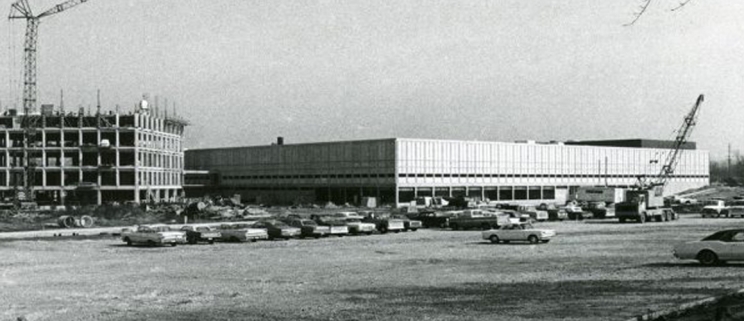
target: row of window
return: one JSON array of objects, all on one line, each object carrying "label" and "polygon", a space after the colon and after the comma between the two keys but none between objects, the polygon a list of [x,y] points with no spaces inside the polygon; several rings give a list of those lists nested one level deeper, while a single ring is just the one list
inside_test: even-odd
[{"label": "row of window", "polygon": [[[638,175],[604,175],[578,174],[574,175],[568,174],[397,174],[401,178],[411,178],[415,177],[422,178],[448,178],[452,177],[457,178],[463,177],[472,178],[567,178],[636,178]],[[240,180],[263,179],[305,179],[342,178],[393,178],[395,174],[319,174],[315,175],[260,175],[222,176],[222,180]],[[673,175],[674,178],[709,178],[709,175]]]},{"label": "row of window", "polygon": [[[590,174],[472,174],[474,173],[466,174],[420,174],[398,174],[398,177],[404,178],[405,177],[425,177],[430,178],[434,177],[438,178],[445,177],[471,177],[469,178],[478,177],[502,177],[531,178],[606,178],[635,178],[639,176],[635,174],[610,174],[606,175]],[[671,175],[675,178],[708,178],[710,175]]]},{"label": "row of window", "polygon": [[235,180],[258,179],[312,179],[316,178],[321,179],[326,178],[394,178],[396,175],[388,173],[390,174],[329,174],[307,175],[265,175],[231,176],[222,176],[222,180]]}]

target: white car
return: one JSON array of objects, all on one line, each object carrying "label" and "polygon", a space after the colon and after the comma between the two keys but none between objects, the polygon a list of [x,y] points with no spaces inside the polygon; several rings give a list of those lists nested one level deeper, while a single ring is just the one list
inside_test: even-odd
[{"label": "white car", "polygon": [[123,241],[130,246],[134,244],[146,244],[152,246],[169,244],[175,247],[178,243],[183,244],[187,242],[186,233],[182,231],[171,230],[169,226],[162,224],[156,224],[152,225],[140,225],[133,228],[124,228],[121,235]]},{"label": "white car", "polygon": [[684,260],[697,260],[704,265],[713,265],[723,263],[727,261],[744,261],[744,229],[729,229],[717,232],[698,241],[688,242],[680,244],[674,247],[673,254],[676,258]]},{"label": "white car", "polygon": [[728,217],[744,217],[744,200],[735,200],[727,207],[726,211]]},{"label": "white car", "polygon": [[714,217],[718,218],[719,217],[726,214],[725,211],[726,208],[724,200],[720,199],[712,199],[704,202],[704,207],[702,211],[702,218],[710,217]]},{"label": "white car", "polygon": [[499,243],[501,242],[508,243],[512,241],[524,241],[532,244],[536,244],[541,242],[546,243],[550,241],[556,234],[555,230],[540,229],[536,229],[529,223],[524,223],[520,224],[516,224],[504,225],[497,229],[493,229],[482,232],[482,239],[489,240],[493,243]]}]

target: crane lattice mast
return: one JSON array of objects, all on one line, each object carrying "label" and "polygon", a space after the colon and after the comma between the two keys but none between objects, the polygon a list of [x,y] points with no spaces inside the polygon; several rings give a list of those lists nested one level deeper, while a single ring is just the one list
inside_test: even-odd
[{"label": "crane lattice mast", "polygon": [[[89,0],[69,0],[59,4],[37,15],[34,14],[27,0],[18,0],[11,5],[11,9],[9,15],[9,19],[25,19],[27,23],[26,28],[24,46],[24,73],[23,102],[23,116],[21,121],[21,125],[24,130],[23,145],[23,186],[27,200],[34,200],[34,193],[33,189],[35,170],[35,164],[29,160],[29,142],[35,142],[36,131],[34,118],[29,115],[36,111],[37,95],[37,71],[36,60],[39,22],[42,18],[62,12],[68,9],[88,1]],[[14,185],[17,185],[17,179],[14,179]]]}]

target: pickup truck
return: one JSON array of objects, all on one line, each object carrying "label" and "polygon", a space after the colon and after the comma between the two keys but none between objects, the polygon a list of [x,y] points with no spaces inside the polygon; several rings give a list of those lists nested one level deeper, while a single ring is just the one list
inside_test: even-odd
[{"label": "pickup truck", "polygon": [[491,229],[503,225],[510,224],[509,217],[498,212],[494,213],[489,212],[485,212],[481,210],[465,210],[460,216],[450,218],[449,225],[452,229],[452,230],[478,228],[484,230]]},{"label": "pickup truck", "polygon": [[704,202],[704,207],[702,211],[702,218],[710,217],[714,217],[718,218],[719,217],[728,215],[726,208],[725,201],[722,199],[712,199]]},{"label": "pickup truck", "polygon": [[146,244],[150,246],[163,245],[170,244],[168,245],[175,246],[178,244],[183,244],[187,242],[186,237],[186,233],[182,231],[175,231],[170,229],[167,225],[161,224],[155,224],[153,225],[140,225],[133,228],[126,228],[122,230],[121,236],[123,241],[129,246],[136,244]]}]

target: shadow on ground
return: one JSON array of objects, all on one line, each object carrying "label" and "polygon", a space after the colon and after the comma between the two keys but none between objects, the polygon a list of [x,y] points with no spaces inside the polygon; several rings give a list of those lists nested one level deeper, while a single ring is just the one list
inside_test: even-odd
[{"label": "shadow on ground", "polygon": [[[356,311],[345,311],[351,316],[365,315],[365,310],[377,307],[387,307],[399,313],[414,310],[418,310],[427,315],[448,316],[460,316],[465,315],[484,318],[490,315],[508,316],[512,318],[536,318],[540,315],[548,315],[553,319],[584,319],[590,316],[600,319],[605,318],[615,319],[623,315],[630,317],[644,312],[649,303],[672,305],[679,304],[692,300],[678,295],[683,292],[686,296],[699,298],[724,293],[723,289],[696,288],[685,284],[714,281],[709,279],[691,278],[679,278],[656,282],[642,281],[620,281],[608,280],[586,281],[582,280],[515,283],[466,283],[461,285],[448,287],[424,287],[374,288],[343,292],[346,300],[354,303],[361,308]],[[676,284],[670,288],[665,284]],[[373,301],[375,306],[368,306]]]}]

